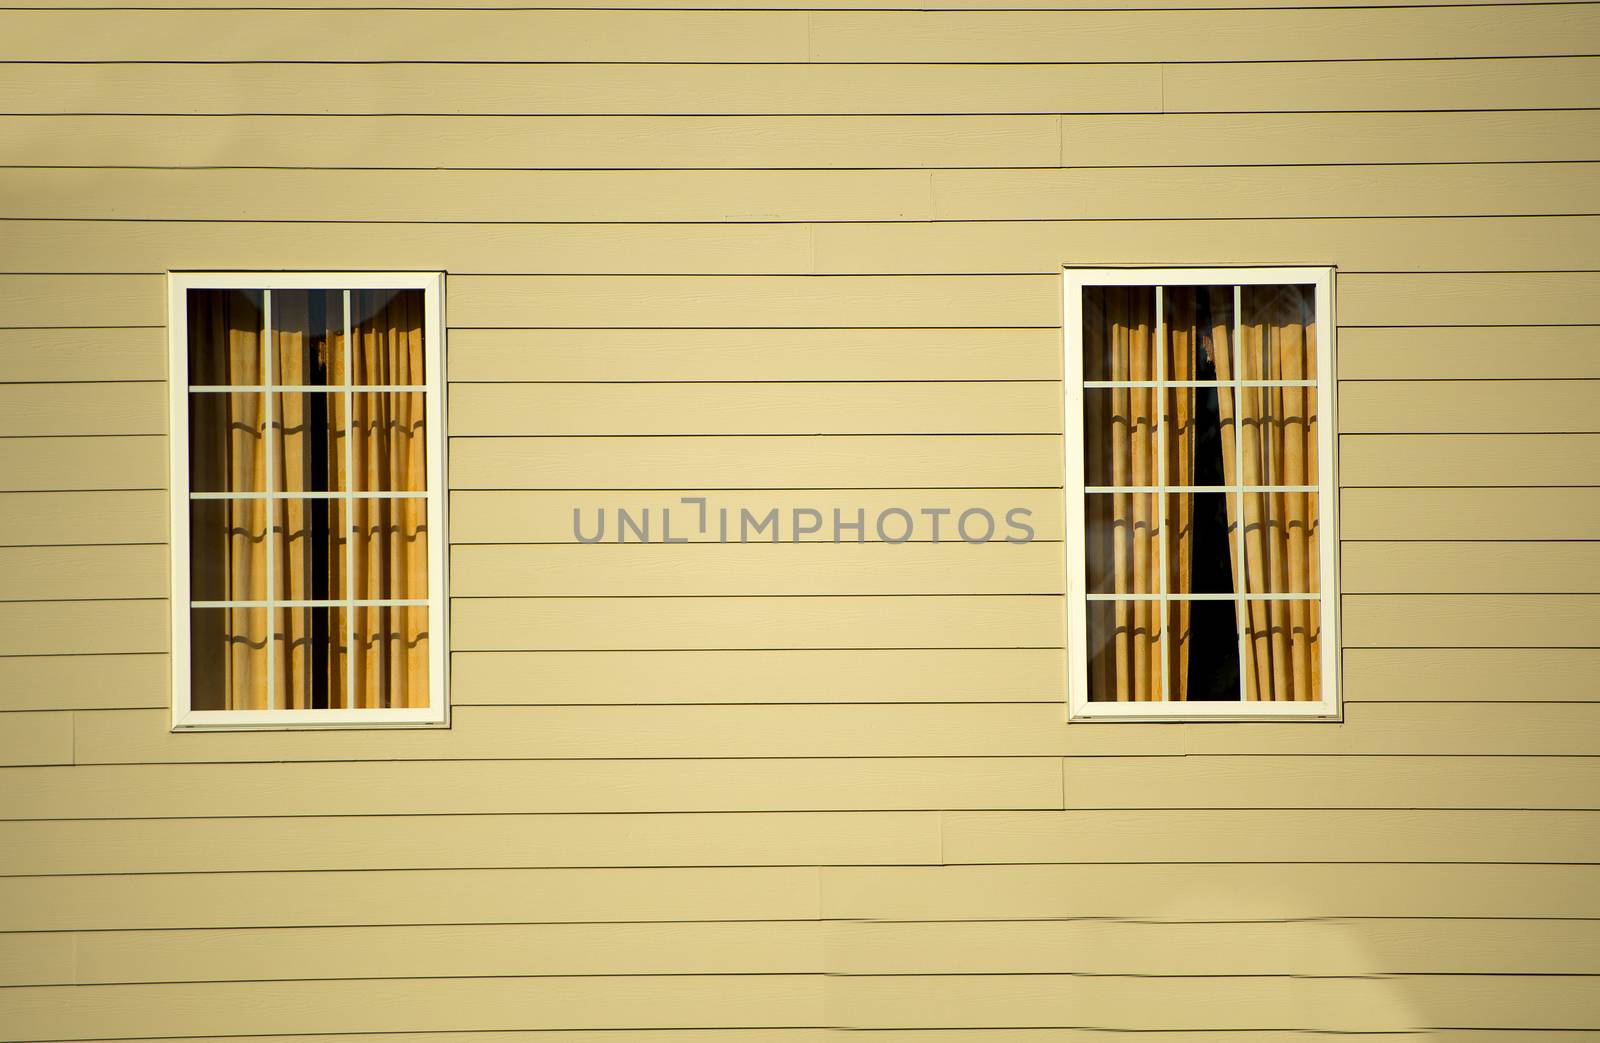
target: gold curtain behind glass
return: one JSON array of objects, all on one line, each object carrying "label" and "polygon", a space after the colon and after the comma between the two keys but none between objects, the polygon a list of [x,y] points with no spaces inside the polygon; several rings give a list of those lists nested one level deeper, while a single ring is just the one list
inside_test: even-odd
[{"label": "gold curtain behind glass", "polygon": [[[205,709],[267,709],[268,658],[265,610],[242,607],[193,611],[191,668],[194,706]],[[191,589],[196,600],[266,600],[266,500],[195,500],[191,508]],[[262,394],[191,394],[190,399],[190,485],[199,492],[262,491],[265,487],[265,414]],[[190,292],[188,303],[189,382],[199,385],[258,385],[262,382],[261,347],[262,316],[258,296],[228,291]]]},{"label": "gold curtain behind glass", "polygon": [[[1097,593],[1150,594],[1159,587],[1158,498],[1146,493],[1089,494],[1085,522],[1085,549],[1089,591]],[[1160,699],[1160,603],[1143,600],[1089,602],[1089,697],[1096,701],[1147,701]],[[1149,388],[1116,388],[1085,392],[1085,470],[1087,485],[1154,486],[1157,479],[1157,447],[1154,426],[1157,394]],[[1085,290],[1084,311],[1085,378],[1092,380],[1150,381],[1155,379],[1154,291],[1141,287],[1098,287]]]},{"label": "gold curtain behind glass", "polygon": [[[1319,590],[1319,511],[1315,492],[1277,491],[1244,495],[1246,593],[1313,593]],[[1247,699],[1264,701],[1313,701],[1320,698],[1320,611],[1316,601],[1246,601]],[[1318,485],[1316,387],[1242,388],[1244,484],[1248,485]],[[1248,286],[1242,288],[1241,356],[1244,380],[1311,380],[1317,378],[1314,286]]]},{"label": "gold curtain behind glass", "polygon": [[[419,599],[427,597],[427,532],[425,499],[400,498],[355,500],[355,599]],[[422,707],[428,704],[427,611],[419,607],[359,607],[355,611],[357,706]],[[354,397],[354,476],[357,490],[425,492],[427,485],[423,393],[357,393]],[[354,382],[358,385],[424,385],[423,294],[419,291],[358,291],[352,294]]]}]

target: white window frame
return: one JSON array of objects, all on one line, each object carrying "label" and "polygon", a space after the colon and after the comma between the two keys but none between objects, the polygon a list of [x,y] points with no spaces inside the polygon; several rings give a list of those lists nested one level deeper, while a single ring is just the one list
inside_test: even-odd
[{"label": "white window frame", "polygon": [[[1107,268],[1065,268],[1064,275],[1063,379],[1065,393],[1064,492],[1068,534],[1066,590],[1068,713],[1071,722],[1157,720],[1162,721],[1337,720],[1341,718],[1338,568],[1339,531],[1337,483],[1337,444],[1334,268],[1327,267]],[[1136,286],[1257,285],[1261,284],[1314,284],[1317,331],[1318,475],[1317,488],[1320,523],[1320,590],[1315,598],[1322,618],[1321,700],[1300,702],[1089,702],[1087,647],[1088,595],[1084,546],[1087,499],[1084,455],[1083,290],[1094,286]],[[1164,337],[1164,313],[1157,300],[1158,345]],[[1151,596],[1153,601],[1183,600],[1182,596]],[[1159,375],[1164,380],[1164,353],[1157,353],[1163,367]],[[1164,520],[1166,498],[1158,495]],[[1244,596],[1237,592],[1229,596],[1237,602]],[[1241,685],[1245,665],[1241,656]]]},{"label": "white window frame", "polygon": [[[448,541],[445,517],[446,508],[444,278],[442,272],[168,272],[170,496],[172,731],[426,727],[449,727],[448,670]],[[292,289],[366,290],[371,289],[418,289],[424,292],[424,350],[427,492],[428,560],[429,706],[420,708],[219,710],[199,710],[191,707],[190,644],[190,566],[189,409],[187,291],[207,289],[287,290]],[[271,421],[270,334],[264,331],[263,342],[268,425]],[[271,312],[267,303],[263,323],[270,330]],[[348,327],[344,344],[351,349]],[[354,374],[346,367],[347,380]]]}]

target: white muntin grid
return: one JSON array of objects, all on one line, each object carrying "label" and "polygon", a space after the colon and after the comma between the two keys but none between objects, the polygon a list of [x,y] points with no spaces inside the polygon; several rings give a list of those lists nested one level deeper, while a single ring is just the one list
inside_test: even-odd
[{"label": "white muntin grid", "polygon": [[[1332,271],[1326,268],[1255,268],[1251,269],[1068,269],[1065,273],[1064,342],[1066,499],[1069,541],[1078,534],[1067,555],[1069,716],[1074,720],[1203,720],[1299,717],[1335,720],[1338,714],[1337,538],[1333,328]],[[1319,590],[1315,592],[1253,592],[1246,589],[1244,495],[1269,492],[1316,493],[1319,524]],[[1319,475],[1315,485],[1245,485],[1243,388],[1310,387],[1317,389]],[[1298,601],[1316,603],[1321,627],[1321,699],[1313,701],[1273,703],[1248,700],[1252,666],[1246,636],[1247,602]],[[1161,699],[1149,702],[1090,702],[1088,696],[1088,609],[1091,602],[1145,601],[1159,606]],[[1312,284],[1315,288],[1317,380],[1245,380],[1241,353],[1242,289],[1245,285]],[[1154,593],[1112,594],[1088,592],[1084,523],[1090,494],[1149,494],[1157,498],[1158,584]],[[1153,439],[1157,458],[1156,485],[1092,486],[1085,484],[1084,392],[1098,388],[1147,388],[1155,391]],[[1083,290],[1095,286],[1140,286],[1154,289],[1157,380],[1091,381],[1083,379]],[[1172,688],[1167,644],[1172,602],[1233,602],[1239,647],[1239,700],[1222,702],[1169,702]],[[1168,493],[1218,493],[1234,498],[1239,577],[1230,593],[1171,593],[1168,566]],[[1163,438],[1169,388],[1213,388],[1233,398],[1234,483],[1214,486],[1167,485]],[[1166,365],[1165,288],[1171,286],[1233,286],[1231,343],[1233,380],[1169,380]]]},{"label": "white muntin grid", "polygon": [[[429,726],[448,724],[446,652],[447,614],[445,550],[431,535],[444,533],[444,513],[442,276],[435,273],[174,273],[169,276],[173,619],[173,727],[180,730],[303,727]],[[289,599],[277,597],[276,556],[273,533],[279,501],[335,500],[342,504],[344,593],[355,592],[355,504],[361,500],[401,500],[424,502],[428,548],[427,599],[367,598]],[[191,706],[189,611],[210,608],[266,609],[268,710],[198,710]],[[189,503],[203,500],[266,501],[266,599],[189,600]],[[188,414],[191,395],[241,393],[262,395],[266,442],[263,491],[191,491],[188,487]],[[429,705],[409,708],[356,708],[350,704],[355,697],[355,608],[406,607],[427,611]],[[251,385],[192,385],[188,383],[187,291],[214,289],[253,290],[263,295],[259,348],[262,383]],[[425,430],[425,490],[369,491],[354,488],[355,394],[414,393],[422,395]],[[278,644],[273,635],[275,610],[283,608],[343,609],[346,664],[341,707],[322,709],[280,708],[277,687]],[[352,291],[371,289],[424,291],[424,384],[354,384]],[[279,464],[273,438],[278,393],[319,394],[343,399],[345,489],[314,491],[277,490]],[[288,290],[337,291],[342,313],[342,384],[309,385],[277,383],[273,324],[273,293]]]}]

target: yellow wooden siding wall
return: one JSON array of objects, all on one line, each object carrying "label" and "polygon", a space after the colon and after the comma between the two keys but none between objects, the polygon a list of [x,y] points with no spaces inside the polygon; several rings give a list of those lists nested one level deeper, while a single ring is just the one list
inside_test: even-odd
[{"label": "yellow wooden siding wall", "polygon": [[[0,1039],[208,1039],[393,1043],[810,1043],[858,1028],[887,1043],[1286,1039],[1592,1039],[1600,1018],[1600,4],[1344,4],[899,0],[640,5],[393,3],[386,9],[21,9],[0,12],[0,770]],[[164,276],[168,268],[448,270],[454,727],[448,732],[168,733]],[[1338,264],[1345,723],[1064,725],[1062,637],[1060,266],[1074,264]],[[1026,506],[1038,525],[1035,544],[576,545],[569,513],[701,494],[734,507]]]}]

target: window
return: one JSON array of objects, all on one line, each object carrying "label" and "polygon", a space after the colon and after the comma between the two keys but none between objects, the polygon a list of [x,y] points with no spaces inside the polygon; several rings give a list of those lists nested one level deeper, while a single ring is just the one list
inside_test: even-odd
[{"label": "window", "polygon": [[1066,271],[1065,344],[1069,703],[1072,719],[1204,719],[1337,716],[1336,500],[1330,268]]},{"label": "window", "polygon": [[443,413],[442,276],[435,274],[173,274],[170,279],[174,728],[415,726],[446,723]]}]

